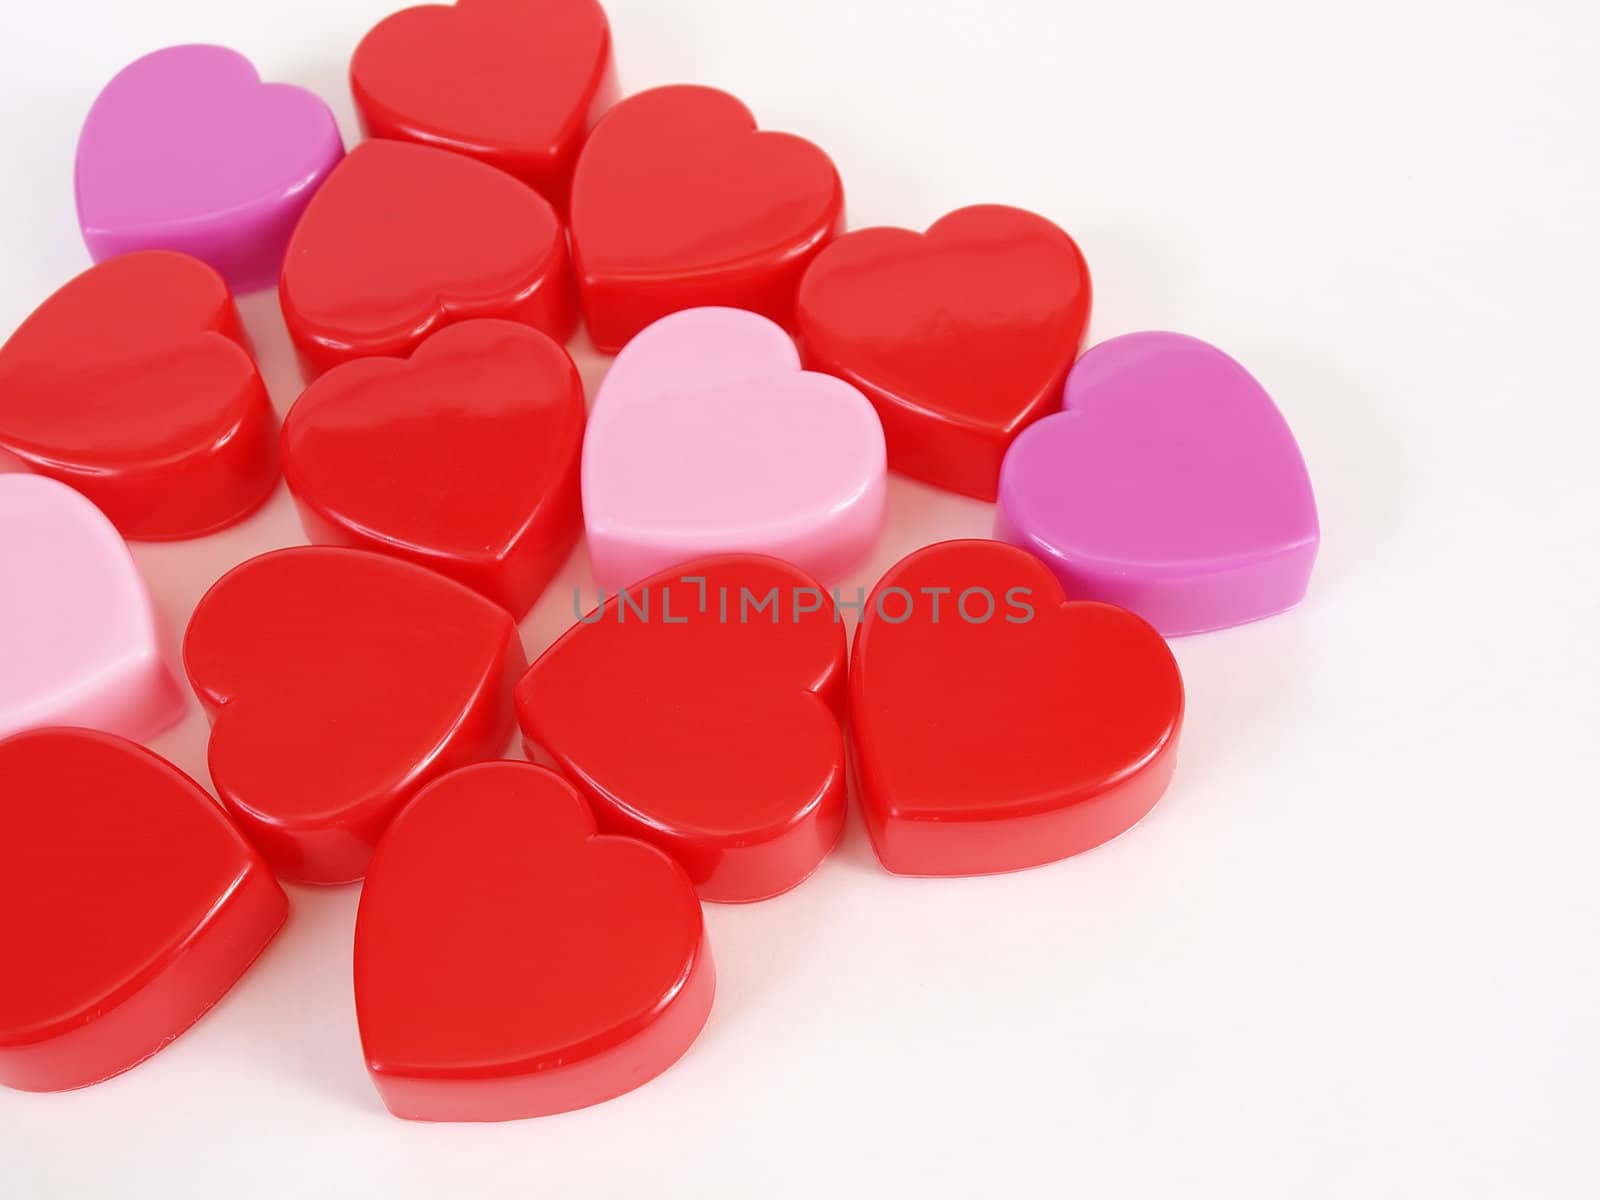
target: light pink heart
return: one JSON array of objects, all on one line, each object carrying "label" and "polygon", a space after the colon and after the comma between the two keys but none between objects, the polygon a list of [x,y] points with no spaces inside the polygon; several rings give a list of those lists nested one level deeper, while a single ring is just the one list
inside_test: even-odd
[{"label": "light pink heart", "polygon": [[645,329],[623,349],[597,393],[586,435],[582,473],[584,516],[596,580],[602,588],[621,588],[687,559],[719,552],[756,552],[786,559],[822,581],[837,580],[867,553],[883,528],[887,467],[881,425],[869,402],[855,387],[834,377],[802,370],[795,344],[778,325],[754,313],[728,308],[698,308],[674,314]]},{"label": "light pink heart", "polygon": [[99,510],[72,488],[41,475],[0,473],[0,701],[0,738],[30,728],[58,725],[85,726],[143,741],[175,720],[182,710],[182,697],[163,659],[156,621],[146,587],[123,539]]}]

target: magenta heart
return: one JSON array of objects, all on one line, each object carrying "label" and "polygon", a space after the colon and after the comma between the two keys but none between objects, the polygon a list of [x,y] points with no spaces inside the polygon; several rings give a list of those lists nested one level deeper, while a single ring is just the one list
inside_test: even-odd
[{"label": "magenta heart", "polygon": [[230,49],[206,45],[182,45],[157,51],[133,62],[110,81],[93,104],[79,137],[76,167],[77,208],[84,239],[95,262],[140,249],[169,249],[191,254],[215,267],[236,291],[275,285],[288,237],[315,190],[344,154],[332,111],[313,93],[291,85],[262,83],[250,61]]},{"label": "magenta heart", "polygon": [[1232,358],[1202,341],[1174,333],[1146,332],[1117,337],[1090,350],[1070,372],[1065,388],[1063,411],[1026,429],[1009,450],[1001,471],[995,536],[1034,552],[1052,568],[1072,599],[1102,600],[1132,610],[1169,637],[1237,625],[1289,608],[1303,597],[1320,540],[1313,492],[1298,446],[1282,415],[1261,385]]}]

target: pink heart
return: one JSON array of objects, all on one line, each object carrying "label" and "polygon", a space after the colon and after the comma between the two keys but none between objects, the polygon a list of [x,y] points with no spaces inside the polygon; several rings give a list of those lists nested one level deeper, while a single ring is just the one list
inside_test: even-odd
[{"label": "pink heart", "polygon": [[77,148],[76,186],[79,223],[95,262],[139,249],[172,249],[202,259],[219,271],[236,291],[275,285],[288,238],[315,190],[344,154],[334,117],[325,103],[306,89],[283,84],[263,84],[250,61],[230,49],[206,45],[182,45],[157,51],[133,62],[106,84],[85,120]]},{"label": "pink heart", "polygon": [[884,437],[876,413],[858,389],[832,376],[802,370],[795,344],[779,326],[758,314],[730,308],[697,308],[671,315],[646,328],[622,350],[598,392],[588,423],[582,466],[583,508],[595,576],[601,588],[621,588],[687,559],[713,553],[750,551],[786,559],[824,582],[837,579],[865,555],[883,527],[886,494]]},{"label": "pink heart", "polygon": [[1092,348],[1068,374],[1062,411],[1025,430],[1007,454],[1001,471],[996,536],[1034,552],[1053,569],[1072,599],[1101,600],[1135,611],[1169,637],[1235,625],[1290,608],[1303,597],[1319,545],[1319,526],[1311,485],[1294,436],[1264,388],[1236,361],[1202,341],[1176,333],[1146,332],[1119,337]]},{"label": "pink heart", "polygon": [[127,546],[104,515],[78,492],[55,480],[31,474],[0,474],[0,669],[0,739],[25,729],[57,725],[86,726],[142,741],[172,722],[182,711],[182,697],[163,660],[151,600]]}]

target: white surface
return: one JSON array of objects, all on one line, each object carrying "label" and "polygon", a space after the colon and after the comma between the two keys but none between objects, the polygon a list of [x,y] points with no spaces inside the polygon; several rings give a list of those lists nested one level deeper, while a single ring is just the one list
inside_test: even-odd
[{"label": "white surface", "polygon": [[[711,1025],[680,1065],[632,1096],[571,1116],[491,1127],[427,1127],[390,1119],[363,1073],[349,987],[355,889],[293,890],[290,926],[225,1002],[168,1050],[120,1079],[71,1095],[0,1094],[0,1195],[32,1196],[909,1195],[1590,1197],[1600,1191],[1597,884],[1597,533],[1600,103],[1594,75],[1600,12],[1588,3],[1095,3],[1060,0],[610,0],[625,88],[692,80],[735,90],[766,124],[814,137],[841,166],[854,222],[923,225],[961,203],[996,200],[1037,208],[1077,236],[1096,276],[1095,340],[1142,327],[1172,327],[1212,339],[1256,372],[1297,429],[1319,494],[1326,543],[1307,604],[1290,616],[1177,644],[1190,698],[1179,776],[1163,805],[1131,835],[1076,860],[1012,877],[934,882],[893,879],[878,869],[858,823],[815,879],[775,903],[707,911],[721,982]],[[353,44],[394,0],[63,0],[8,6],[0,53],[0,326],[7,330],[86,261],[72,217],[71,163],[76,127],[102,81],[135,55],[177,40],[224,41],[251,55],[267,76],[315,86],[356,134],[342,73]],[[174,637],[207,583],[249,553],[302,540],[283,489],[245,525],[196,543],[136,548]],[[989,508],[897,481],[877,570],[924,541],[988,531]],[[274,298],[261,293],[242,304],[281,413],[297,388]],[[522,628],[534,652],[570,621],[571,587],[589,581],[580,555]],[[196,710],[154,746],[204,779],[204,721]]]}]

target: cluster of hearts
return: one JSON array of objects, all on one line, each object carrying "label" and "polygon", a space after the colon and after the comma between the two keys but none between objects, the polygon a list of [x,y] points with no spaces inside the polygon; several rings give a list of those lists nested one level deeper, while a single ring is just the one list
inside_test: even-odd
[{"label": "cluster of hearts", "polygon": [[[699,901],[759,901],[800,884],[840,838],[851,786],[882,865],[908,876],[1001,872],[1061,859],[1113,838],[1151,810],[1172,776],[1184,689],[1164,636],[1220,628],[1286,609],[1302,597],[1319,541],[1314,501],[1294,438],[1262,387],[1220,350],[1174,333],[1132,333],[1078,354],[1091,298],[1080,250],[1054,223],[1012,207],[968,207],[929,228],[843,231],[841,181],[822,150],[792,135],[761,131],[737,99],[703,87],[668,87],[616,100],[608,24],[594,0],[463,0],[388,17],[355,50],[350,79],[369,138],[346,154],[327,105],[220,47],[181,46],[140,58],[104,88],[79,141],[76,201],[94,266],[49,298],[0,351],[0,448],[33,470],[0,479],[0,928],[0,1082],[35,1091],[78,1087],[123,1071],[165,1045],[226,991],[286,920],[282,878],[328,885],[365,878],[353,950],[356,1011],[371,1076],[392,1112],[421,1119],[498,1119],[556,1112],[617,1096],[669,1067],[701,1031],[715,990]],[[772,621],[718,621],[703,596],[801,590],[822,597],[880,535],[889,469],[997,504],[996,539],[936,543],[896,564],[879,592],[1027,594],[1034,620],[971,622],[863,611],[852,655],[833,602]],[[240,520],[275,489],[281,465],[313,543],[244,561],[208,590],[183,637],[183,668],[212,721],[208,771],[222,802],[140,744],[182,709],[145,588],[123,539],[192,538]],[[681,619],[580,622],[528,667],[516,624],[585,534],[598,583],[666,594]],[[310,381],[278,432],[231,293],[273,284]],[[566,341],[581,315],[595,344],[616,356],[588,414]],[[533,763],[498,761],[519,722]]]}]

